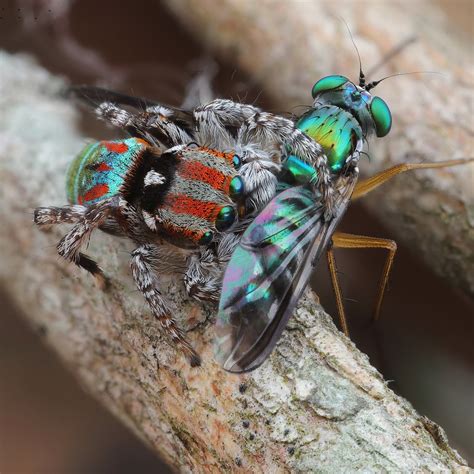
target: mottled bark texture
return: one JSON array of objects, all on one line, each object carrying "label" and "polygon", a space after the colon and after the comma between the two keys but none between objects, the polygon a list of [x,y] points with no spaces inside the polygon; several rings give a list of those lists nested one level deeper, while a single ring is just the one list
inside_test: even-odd
[{"label": "mottled bark texture", "polygon": [[128,242],[98,233],[94,235],[89,250],[90,255],[96,256],[112,279],[111,288],[105,293],[95,286],[92,278],[73,266],[65,264],[56,254],[55,244],[66,229],[51,228],[49,232],[42,232],[32,224],[32,209],[39,205],[60,205],[65,202],[64,177],[68,161],[85,143],[76,127],[78,115],[73,106],[57,94],[63,84],[27,58],[0,53],[0,148],[1,210],[0,243],[2,251],[0,283],[12,296],[27,318],[90,392],[168,462],[184,472],[217,472],[228,471],[263,472],[301,471],[344,472],[360,469],[375,471],[464,470],[466,462],[449,446],[441,428],[416,413],[408,402],[393,393],[379,374],[349,340],[336,330],[329,316],[323,312],[311,292],[305,297],[271,359],[251,375],[239,376],[226,374],[212,361],[212,308],[201,309],[187,299],[175,278],[168,279],[163,285],[176,310],[176,317],[190,329],[189,337],[203,357],[204,365],[199,369],[191,369],[182,357],[161,338],[157,325],[134,286],[128,269]]},{"label": "mottled bark texture", "polygon": [[[230,60],[232,64],[248,72],[275,101],[276,110],[301,113],[300,104],[311,104],[310,89],[317,79],[329,74],[342,74],[358,81],[358,64],[357,55],[343,20],[349,25],[360,53],[366,73],[403,41],[416,35],[417,41],[368,77],[368,82],[396,72],[421,71],[436,71],[442,74],[418,74],[389,79],[373,90],[391,106],[394,122],[390,135],[382,140],[373,140],[370,149],[371,162],[362,159],[361,171],[367,175],[401,162],[437,161],[461,157],[473,157],[473,104],[472,46],[470,41],[458,41],[454,32],[455,28],[435,1],[345,1],[221,0],[217,9],[215,0],[165,0],[170,8],[201,40]],[[412,173],[399,178],[363,199],[368,207],[390,228],[393,238],[402,239],[415,250],[441,275],[470,294],[474,294],[474,254],[472,250],[474,238],[474,166]],[[457,2],[448,8],[463,8]]]}]

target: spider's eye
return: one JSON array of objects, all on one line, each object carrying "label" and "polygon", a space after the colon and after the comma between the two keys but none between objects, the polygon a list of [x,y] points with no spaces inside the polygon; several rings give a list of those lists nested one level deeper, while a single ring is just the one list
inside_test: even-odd
[{"label": "spider's eye", "polygon": [[223,231],[229,228],[234,222],[236,217],[236,213],[234,207],[230,206],[224,206],[220,211],[216,219],[215,224],[217,231]]},{"label": "spider's eye", "polygon": [[240,167],[242,163],[240,158],[239,156],[235,154],[232,159],[233,163],[234,166],[237,171]]},{"label": "spider's eye", "polygon": [[241,177],[239,176],[235,176],[231,181],[229,187],[229,193],[231,198],[235,201],[239,200],[242,196],[244,191],[244,183]]},{"label": "spider's eye", "polygon": [[351,82],[346,77],[339,75],[330,75],[332,76],[327,76],[321,79],[315,83],[312,89],[312,97],[314,98],[322,92],[336,89],[348,82]]},{"label": "spider's eye", "polygon": [[209,231],[208,231],[204,233],[198,243],[200,244],[198,245],[206,245],[210,244],[213,238],[213,232]]},{"label": "spider's eye", "polygon": [[386,136],[389,132],[391,128],[392,122],[392,118],[390,110],[388,106],[384,100],[378,97],[374,97],[370,105],[370,111],[374,121],[376,133],[377,137],[381,137]]}]

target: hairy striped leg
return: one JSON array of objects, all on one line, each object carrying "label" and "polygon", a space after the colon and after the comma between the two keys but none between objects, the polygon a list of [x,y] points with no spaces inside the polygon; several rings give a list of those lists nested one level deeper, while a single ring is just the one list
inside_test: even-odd
[{"label": "hairy striped leg", "polygon": [[[265,112],[260,112],[251,116],[246,122],[239,132],[238,139],[240,143],[245,144],[250,148],[254,144],[270,150],[277,145],[280,150],[283,145],[291,148],[291,152],[307,162],[317,170],[317,179],[316,186],[321,191],[326,208],[326,216],[332,216],[333,198],[333,192],[330,169],[327,162],[327,158],[320,144],[310,138],[295,126],[294,122],[283,117]],[[270,164],[274,164],[267,158]]]},{"label": "hairy striped leg", "polygon": [[225,99],[215,99],[209,103],[196,108],[193,112],[193,116],[196,126],[195,137],[197,142],[213,148],[224,150],[233,146],[235,141],[232,137],[232,130],[239,129],[246,120],[255,114],[260,112],[260,109],[251,105],[238,103]]},{"label": "hairy striped leg", "polygon": [[173,109],[158,105],[151,106],[147,107],[145,111],[133,114],[111,102],[102,102],[96,109],[96,113],[99,118],[127,131],[130,135],[140,137],[152,143],[157,140],[167,148],[180,144],[192,142],[193,140],[190,135],[174,116]]},{"label": "hairy striped leg", "polygon": [[100,287],[105,287],[107,282],[103,271],[95,261],[86,255],[80,252],[80,248],[87,242],[92,232],[107,220],[115,208],[113,200],[107,199],[95,205],[85,207],[85,206],[76,205],[60,207],[41,207],[34,210],[34,222],[38,225],[47,225],[63,223],[75,223],[74,227],[61,239],[57,246],[58,252],[63,258],[74,263],[92,274],[98,280]]},{"label": "hairy striped leg", "polygon": [[219,149],[233,146],[234,140],[231,131],[237,129],[238,152],[242,153],[243,165],[239,172],[244,179],[246,192],[249,196],[249,201],[254,210],[258,210],[265,206],[269,200],[273,198],[275,194],[277,180],[276,176],[280,170],[280,159],[276,160],[274,155],[281,155],[281,147],[285,144],[289,146],[293,152],[316,167],[318,171],[318,186],[322,190],[327,202],[330,203],[331,187],[330,173],[326,157],[323,152],[321,146],[298,129],[291,120],[269,113],[263,112],[258,108],[250,105],[237,103],[229,100],[218,99],[198,108],[192,114],[197,125],[195,136],[197,141]]},{"label": "hairy striped leg", "polygon": [[84,216],[87,210],[87,206],[77,205],[65,205],[67,206],[57,207],[52,206],[48,207],[39,207],[34,210],[34,223],[40,226],[47,225],[51,225],[63,223],[68,223],[75,224]]},{"label": "hairy striped leg", "polygon": [[216,250],[208,248],[189,257],[188,266],[184,274],[184,282],[186,291],[190,296],[198,301],[208,301],[216,303],[219,301],[223,275],[226,267],[239,240],[239,236],[230,233],[224,235],[219,242]]},{"label": "hairy striped leg", "polygon": [[149,244],[145,244],[132,251],[131,266],[133,277],[138,288],[142,293],[151,309],[152,313],[161,325],[166,335],[170,337],[173,344],[187,356],[192,367],[201,366],[201,360],[199,356],[187,340],[183,331],[178,327],[176,322],[173,318],[168,304],[162,295],[159,289],[158,278],[154,270],[159,258],[159,252],[157,247]]},{"label": "hairy striped leg", "polygon": [[215,262],[215,257],[211,249],[207,249],[202,252],[193,254],[189,257],[188,266],[183,278],[185,288],[189,296],[199,301],[209,301],[218,303],[220,295],[221,279],[218,275],[218,268]]},{"label": "hairy striped leg", "polygon": [[[217,99],[207,104],[199,107],[193,112],[196,128],[195,137],[198,143],[204,143],[208,146],[214,147],[220,150],[233,150],[241,157],[243,165],[239,170],[239,175],[243,178],[246,198],[246,207],[249,212],[261,209],[268,201],[274,197],[276,191],[277,175],[280,170],[280,160],[275,160],[273,154],[281,155],[281,142],[275,143],[275,136],[269,141],[255,141],[253,136],[243,137],[241,131],[248,128],[248,121],[252,117],[261,113],[260,109],[254,106],[221,99]],[[237,133],[237,144],[235,137]]]},{"label": "hairy striped leg", "polygon": [[[394,259],[397,248],[396,242],[392,240],[386,239],[335,232],[332,238],[333,248],[337,248],[354,249],[354,248],[375,249],[379,248],[387,250],[388,254],[383,268],[381,277],[379,281],[378,289],[373,316],[376,321],[379,317],[383,298]],[[327,252],[327,258],[339,316],[342,329],[347,336],[349,335],[348,327],[344,307],[342,294],[337,275],[337,270],[333,250],[331,247]]]}]

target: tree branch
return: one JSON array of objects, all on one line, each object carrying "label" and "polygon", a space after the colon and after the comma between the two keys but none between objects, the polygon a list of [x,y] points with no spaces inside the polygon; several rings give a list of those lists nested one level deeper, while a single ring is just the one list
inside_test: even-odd
[{"label": "tree branch", "polygon": [[106,293],[95,287],[92,277],[57,258],[55,245],[65,229],[52,228],[49,232],[42,232],[32,224],[32,209],[39,205],[61,205],[65,201],[64,178],[67,165],[84,143],[76,127],[77,111],[57,95],[63,83],[27,58],[0,53],[0,145],[1,211],[0,242],[3,254],[0,270],[0,284],[7,289],[32,324],[90,392],[168,462],[184,471],[199,472],[241,470],[256,472],[295,471],[325,471],[340,472],[362,467],[369,470],[434,471],[464,469],[467,463],[449,446],[441,428],[415,412],[409,403],[393,393],[365,356],[337,330],[311,292],[304,298],[275,352],[261,368],[249,375],[238,376],[225,373],[214,363],[212,353],[212,308],[201,309],[188,300],[176,278],[170,278],[164,288],[176,310],[176,318],[190,329],[190,339],[204,358],[202,369],[194,369],[163,340],[141,297],[134,289],[127,263],[128,243],[100,233],[94,236],[89,253],[100,257],[100,262],[112,278],[112,287]]}]

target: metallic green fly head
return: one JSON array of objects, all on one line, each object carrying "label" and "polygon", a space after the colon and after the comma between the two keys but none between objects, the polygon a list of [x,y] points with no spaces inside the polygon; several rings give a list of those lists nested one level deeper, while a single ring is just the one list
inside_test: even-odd
[{"label": "metallic green fly head", "polygon": [[386,136],[390,131],[392,120],[390,109],[384,100],[371,94],[370,90],[377,85],[379,81],[373,82],[366,85],[364,81],[357,85],[344,76],[338,75],[331,75],[323,78],[316,82],[312,89],[312,94],[314,101],[313,107],[316,109],[324,105],[330,105],[338,107],[350,113],[357,121],[360,124],[364,137],[374,133],[379,137]]}]

